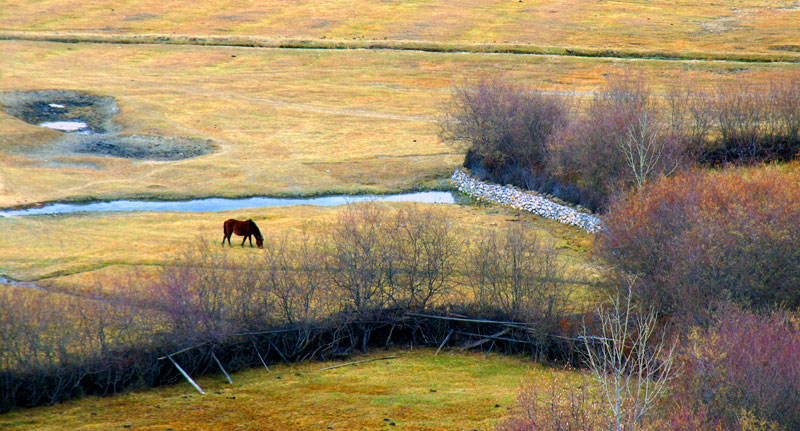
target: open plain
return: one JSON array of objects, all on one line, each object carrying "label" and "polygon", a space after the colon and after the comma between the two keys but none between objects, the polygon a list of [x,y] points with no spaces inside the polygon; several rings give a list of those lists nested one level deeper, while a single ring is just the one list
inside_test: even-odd
[{"label": "open plain", "polygon": [[[637,73],[661,96],[674,86],[692,82],[708,89],[745,82],[758,86],[800,69],[800,3],[789,1],[553,1],[549,0],[389,1],[368,0],[163,2],[155,1],[6,0],[0,7],[0,209],[36,207],[55,202],[89,202],[125,199],[182,200],[210,197],[307,197],[337,194],[383,194],[422,190],[453,190],[447,178],[463,163],[466,148],[441,141],[439,121],[456,87],[483,77],[500,76],[549,93],[575,95],[578,112],[613,77]],[[0,430],[113,429],[179,430],[246,429],[493,429],[508,416],[520,383],[530,382],[545,395],[554,381],[582,384],[581,372],[545,367],[518,357],[484,353],[392,348],[366,353],[366,359],[395,354],[397,359],[320,372],[327,364],[306,362],[238,372],[231,387],[215,375],[197,379],[210,395],[200,396],[186,383],[104,398],[89,398],[0,414]],[[120,284],[143,286],[200,242],[218,247],[225,218],[254,219],[266,238],[323,237],[346,208],[298,206],[195,213],[143,211],[0,217],[0,288],[79,297],[98,288],[111,299]],[[556,250],[564,279],[580,287],[571,299],[585,306],[605,297],[606,265],[593,252],[596,235],[527,213],[464,199],[456,204],[377,203],[390,214],[404,209],[438,207],[460,241],[474,240],[486,233],[523,225]],[[79,133],[40,126],[54,120],[77,120]],[[223,251],[236,259],[264,251],[236,246]],[[446,295],[442,301],[472,299],[469,291]]]}]

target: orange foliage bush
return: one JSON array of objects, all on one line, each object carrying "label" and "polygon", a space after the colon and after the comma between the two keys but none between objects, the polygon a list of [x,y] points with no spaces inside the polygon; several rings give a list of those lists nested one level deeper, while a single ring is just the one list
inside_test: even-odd
[{"label": "orange foliage bush", "polygon": [[598,242],[600,252],[607,260],[625,273],[636,275],[635,294],[648,305],[656,307],[660,312],[681,316],[688,323],[707,323],[709,306],[724,300],[731,300],[746,307],[761,309],[776,307],[800,308],[800,199],[800,180],[796,163],[782,168],[772,166],[715,172],[694,171],[664,179],[616,202],[606,218],[606,227]]},{"label": "orange foliage bush", "polygon": [[668,415],[672,430],[711,430],[798,429],[800,425],[800,369],[797,365],[797,358],[800,353],[800,327],[790,314],[776,313],[756,315],[727,306],[723,308],[713,326],[690,337],[682,348],[678,358],[683,372],[674,383]]}]

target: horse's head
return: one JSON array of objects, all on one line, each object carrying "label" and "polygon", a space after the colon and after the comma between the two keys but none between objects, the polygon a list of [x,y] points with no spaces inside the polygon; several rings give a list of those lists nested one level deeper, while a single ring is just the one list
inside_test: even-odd
[{"label": "horse's head", "polygon": [[257,235],[256,238],[256,244],[259,249],[263,249],[263,236],[259,235]]}]

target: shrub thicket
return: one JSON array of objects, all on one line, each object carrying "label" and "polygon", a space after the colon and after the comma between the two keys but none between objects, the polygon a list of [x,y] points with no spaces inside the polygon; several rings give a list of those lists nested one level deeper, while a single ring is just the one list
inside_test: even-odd
[{"label": "shrub thicket", "polygon": [[503,79],[488,80],[457,88],[451,101],[445,110],[440,136],[445,141],[467,143],[467,154],[464,165],[480,177],[503,184],[509,183],[553,194],[562,199],[596,210],[605,210],[610,198],[696,163],[715,166],[795,159],[800,151],[800,74],[791,74],[773,79],[769,85],[725,84],[709,89],[690,84],[670,87],[663,97],[656,96],[641,76],[628,75],[613,78],[580,110],[568,108],[576,104],[566,97],[549,95]]},{"label": "shrub thicket", "polygon": [[[589,382],[584,381],[577,389],[574,382],[564,384],[553,380],[549,391],[543,395],[544,391],[540,388],[531,384],[524,385],[519,393],[512,414],[497,427],[498,431],[603,431],[611,429],[612,423],[605,414],[605,409],[601,397],[589,391],[588,386]],[[636,431],[638,427],[632,427],[631,431]]]},{"label": "shrub thicket", "polygon": [[601,255],[622,272],[638,276],[633,291],[645,305],[654,307],[662,313],[685,319],[686,323],[706,323],[712,305],[729,299],[740,305],[757,309],[784,307],[795,309],[800,306],[800,199],[800,177],[796,174],[797,164],[785,167],[744,168],[720,172],[688,172],[653,184],[615,203],[605,218],[605,228],[599,237],[598,244]]},{"label": "shrub thicket", "polygon": [[797,365],[797,359],[800,354],[800,327],[790,316],[779,313],[761,316],[726,307],[711,327],[695,334],[686,342],[679,357],[683,372],[676,381],[670,401],[664,408],[674,430],[701,430],[712,429],[735,430],[758,429],[800,429],[800,369]]},{"label": "shrub thicket", "polygon": [[627,76],[610,82],[606,88],[594,97],[582,115],[573,118],[569,126],[559,130],[552,140],[548,169],[552,176],[562,184],[572,184],[582,191],[578,195],[579,203],[593,209],[602,209],[609,198],[632,187],[638,187],[662,175],[672,173],[689,162],[686,140],[667,126],[668,122],[651,90],[640,77]]},{"label": "shrub thicket", "polygon": [[464,254],[466,260],[463,266],[467,283],[472,288],[474,300],[478,306],[484,309],[497,308],[520,319],[529,321],[552,322],[555,316],[562,316],[567,313],[570,289],[562,283],[565,275],[565,268],[559,261],[554,249],[529,230],[519,226],[513,226],[500,233],[495,230],[488,230],[481,233],[480,237],[472,241],[471,246]]},{"label": "shrub thicket", "polygon": [[456,88],[450,104],[444,109],[439,135],[446,141],[464,143],[467,147],[467,157],[465,165],[481,176],[485,175],[498,182],[525,185],[537,184],[544,178],[549,152],[549,141],[554,132],[565,124],[569,116],[570,106],[568,98],[535,90],[502,77],[482,79]]}]

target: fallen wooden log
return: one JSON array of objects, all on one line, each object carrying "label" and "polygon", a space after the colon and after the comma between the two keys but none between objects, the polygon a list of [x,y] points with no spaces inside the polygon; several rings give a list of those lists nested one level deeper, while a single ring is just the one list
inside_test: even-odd
[{"label": "fallen wooden log", "polygon": [[397,356],[386,356],[388,357],[374,358],[351,362],[328,367],[316,371],[321,371],[333,369],[363,363],[382,360],[388,360],[397,358]]},{"label": "fallen wooden log", "polygon": [[492,335],[485,335],[465,333],[459,331],[455,331],[460,334],[473,336],[478,337],[483,337],[482,339],[467,345],[463,347],[464,351],[481,345],[494,339],[497,339],[510,331],[510,327],[503,330]]},{"label": "fallen wooden log", "polygon": [[443,341],[439,346],[434,356],[437,356],[440,351],[444,346],[455,331],[452,329],[451,329]]},{"label": "fallen wooden log", "polygon": [[504,321],[499,321],[483,319],[476,319],[457,317],[430,315],[421,314],[413,313],[409,313],[406,315],[412,316],[426,318],[473,323],[482,323],[495,324],[504,326],[508,326],[517,327],[523,329],[531,329],[530,326],[520,322]]},{"label": "fallen wooden log", "polygon": [[164,356],[157,358],[157,360],[161,360],[168,359],[170,356],[185,352],[205,345],[209,343],[205,342],[204,342],[199,344],[179,350],[175,352],[170,353],[165,356]]},{"label": "fallen wooden log", "polygon": [[188,374],[183,368],[179,366],[177,362],[173,359],[171,355],[168,355],[167,357],[184,377],[188,380],[191,385],[199,392],[204,395],[205,395],[205,393],[201,388]]}]

